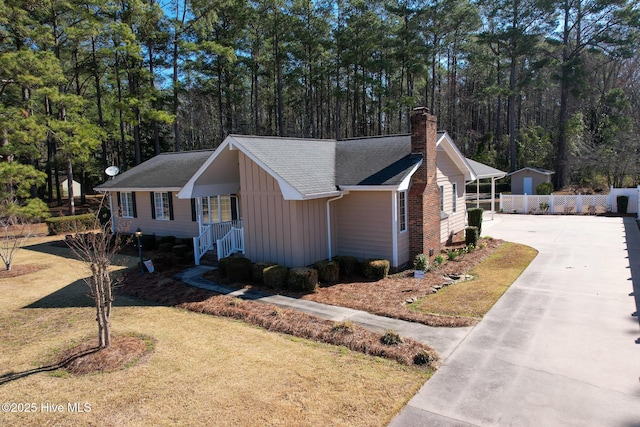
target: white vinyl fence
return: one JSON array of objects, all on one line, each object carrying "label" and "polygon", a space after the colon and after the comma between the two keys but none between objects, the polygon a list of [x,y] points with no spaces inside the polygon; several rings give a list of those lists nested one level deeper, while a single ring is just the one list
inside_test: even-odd
[{"label": "white vinyl fence", "polygon": [[640,185],[636,188],[611,188],[609,195],[510,195],[500,194],[500,211],[506,213],[543,214],[571,214],[594,215],[609,212],[618,213],[617,196],[624,195],[629,197],[627,213],[640,213],[639,202]]}]

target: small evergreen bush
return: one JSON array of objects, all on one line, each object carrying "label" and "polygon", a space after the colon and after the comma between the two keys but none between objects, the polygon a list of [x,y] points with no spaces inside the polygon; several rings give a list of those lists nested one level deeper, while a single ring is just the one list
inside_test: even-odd
[{"label": "small evergreen bush", "polygon": [[465,228],[465,242],[467,246],[473,245],[474,247],[477,246],[478,242],[479,236],[478,228],[474,226],[470,226]]},{"label": "small evergreen bush", "polygon": [[429,270],[429,262],[428,257],[424,254],[417,254],[414,260],[414,269],[416,270],[425,271],[425,272]]},{"label": "small evergreen bush", "polygon": [[545,183],[541,183],[536,186],[536,194],[539,195],[551,195],[553,191],[553,183],[549,182],[543,182]]},{"label": "small evergreen bush", "polygon": [[618,195],[616,199],[617,201],[617,209],[618,213],[626,214],[628,210],[628,205],[629,197],[625,195]]},{"label": "small evergreen bush", "polygon": [[289,269],[288,280],[288,288],[292,290],[313,292],[317,289],[318,283],[318,271],[312,268],[304,267],[300,267],[296,268]]},{"label": "small evergreen bush", "polygon": [[434,262],[434,266],[438,267],[438,266],[442,265],[444,261],[444,257],[442,254],[438,254],[434,259],[433,264]]},{"label": "small evergreen bush", "polygon": [[274,263],[266,262],[261,262],[253,265],[252,272],[252,281],[255,283],[259,284],[263,284],[264,282],[264,270],[269,267],[275,265]]},{"label": "small evergreen bush", "polygon": [[181,258],[186,259],[186,255],[190,252],[192,252],[191,248],[187,245],[181,245],[176,245],[171,248],[171,252],[173,253],[177,256]]},{"label": "small evergreen bush", "polygon": [[159,239],[159,243],[170,243],[172,246],[176,244],[176,237],[174,236],[161,236]]},{"label": "small evergreen bush", "polygon": [[426,365],[430,363],[433,359],[432,355],[430,353],[425,350],[420,350],[414,357],[414,364],[417,365]]},{"label": "small evergreen bush", "polygon": [[335,261],[323,260],[315,263],[313,267],[318,271],[318,278],[321,283],[328,283],[330,284],[338,282],[340,270],[339,267],[339,263]]},{"label": "small evergreen bush", "polygon": [[344,276],[349,276],[356,273],[358,267],[358,263],[356,258],[351,256],[334,256],[331,260],[338,262],[339,266],[340,273]]},{"label": "small evergreen bush", "polygon": [[364,276],[369,279],[377,281],[385,278],[388,274],[390,268],[390,264],[388,260],[364,260],[362,267]]},{"label": "small evergreen bush", "polygon": [[354,331],[354,323],[348,320],[347,320],[339,322],[335,322],[332,328],[332,331],[336,332],[345,333],[353,333]]},{"label": "small evergreen bush", "polygon": [[251,278],[252,268],[252,264],[250,260],[242,256],[235,256],[231,255],[233,256],[227,257],[226,268],[226,277],[232,282],[240,282],[244,283],[249,281]]},{"label": "small evergreen bush", "polygon": [[264,284],[271,287],[275,289],[280,289],[286,287],[287,283],[288,272],[288,268],[284,266],[277,265],[273,265],[263,269],[263,278]]},{"label": "small evergreen bush", "polygon": [[468,216],[468,225],[473,227],[477,227],[478,232],[478,236],[480,236],[482,227],[483,209],[481,208],[471,208],[467,210]]},{"label": "small evergreen bush", "polygon": [[396,332],[392,330],[387,330],[384,335],[380,338],[381,343],[385,345],[391,346],[395,346],[401,344],[403,341],[402,337]]},{"label": "small evergreen bush", "polygon": [[161,252],[171,252],[174,245],[173,243],[167,242],[160,242],[158,245],[158,250]]}]

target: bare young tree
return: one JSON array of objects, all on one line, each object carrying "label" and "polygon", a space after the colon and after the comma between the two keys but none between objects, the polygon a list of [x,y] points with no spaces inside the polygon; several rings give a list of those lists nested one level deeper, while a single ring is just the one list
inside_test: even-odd
[{"label": "bare young tree", "polygon": [[4,263],[7,271],[11,271],[14,256],[19,249],[23,247],[24,243],[28,240],[31,235],[30,223],[28,221],[19,219],[14,215],[9,215],[0,218],[0,226],[3,229],[2,240],[0,244],[0,257]]},{"label": "bare young tree", "polygon": [[110,270],[114,257],[121,248],[123,243],[120,234],[111,234],[111,220],[102,225],[96,213],[94,221],[94,232],[77,232],[65,240],[67,244],[75,255],[86,264],[91,272],[91,276],[85,279],[90,291],[90,296],[95,300],[96,314],[96,319],[98,326],[98,348],[107,348],[111,345],[110,326],[110,318],[113,299],[113,291],[118,282],[112,276]]}]

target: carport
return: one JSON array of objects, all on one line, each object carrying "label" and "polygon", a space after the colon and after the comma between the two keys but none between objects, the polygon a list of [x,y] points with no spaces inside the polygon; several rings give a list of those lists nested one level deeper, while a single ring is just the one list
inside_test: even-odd
[{"label": "carport", "polygon": [[[507,175],[507,172],[502,171],[482,163],[466,158],[467,161],[476,175],[476,207],[479,207],[480,181],[482,179],[491,179],[491,209],[492,219],[495,212],[495,180],[503,178]],[[467,184],[473,183],[475,181],[469,181]]]}]

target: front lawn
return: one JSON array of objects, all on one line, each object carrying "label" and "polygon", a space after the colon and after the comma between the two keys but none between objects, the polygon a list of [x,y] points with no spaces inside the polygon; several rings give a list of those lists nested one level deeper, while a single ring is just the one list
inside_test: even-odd
[{"label": "front lawn", "polygon": [[[87,275],[81,263],[72,259],[66,249],[49,245],[55,238],[48,237],[30,241],[29,245],[38,244],[17,254],[15,265],[37,265],[41,268],[17,277],[0,278],[0,394],[2,402],[35,403],[36,412],[30,413],[0,412],[0,425],[83,425],[127,426],[148,425],[310,425],[385,426],[429,377],[430,372],[333,346],[271,332],[234,320],[204,315],[181,309],[154,305],[123,296],[118,297],[112,314],[113,332],[116,336],[145,335],[153,341],[153,352],[129,368],[109,373],[75,376],[60,370],[25,375],[28,371],[52,363],[61,351],[96,335],[95,311],[88,303],[82,278]],[[24,377],[3,383],[9,373],[25,373]],[[63,412],[46,412],[52,405],[63,405]],[[88,407],[90,411],[71,413],[68,409]],[[132,265],[136,259],[121,259]]]}]

